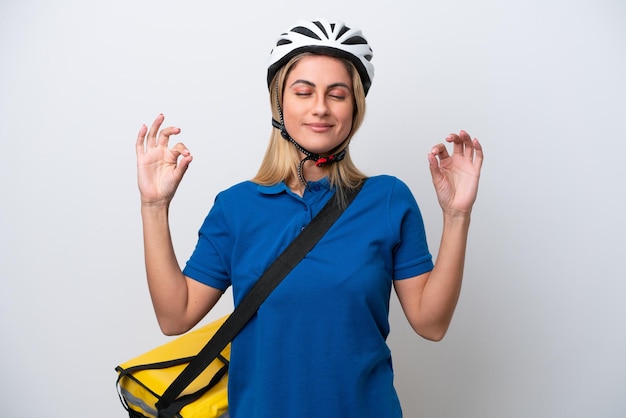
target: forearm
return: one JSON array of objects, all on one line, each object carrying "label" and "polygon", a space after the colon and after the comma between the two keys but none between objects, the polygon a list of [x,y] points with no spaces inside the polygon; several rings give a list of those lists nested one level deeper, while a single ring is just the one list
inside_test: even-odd
[{"label": "forearm", "polygon": [[178,322],[185,317],[188,300],[188,290],[186,280],[181,270],[175,255],[169,227],[167,206],[156,206],[142,205],[142,214],[145,263],[148,285],[155,312],[160,325],[164,331],[173,327],[178,327]]},{"label": "forearm", "polygon": [[470,220],[469,214],[462,215],[444,215],[443,229],[441,241],[434,268],[429,275],[424,287],[421,299],[419,317],[424,329],[424,334],[431,335],[433,340],[440,340],[445,334],[450,324],[460,295],[463,275],[467,242]]}]

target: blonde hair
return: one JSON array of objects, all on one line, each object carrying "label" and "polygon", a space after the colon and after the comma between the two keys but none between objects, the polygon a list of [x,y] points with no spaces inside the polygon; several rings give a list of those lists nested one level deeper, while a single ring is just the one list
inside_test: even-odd
[{"label": "blonde hair", "polygon": [[[337,153],[344,149],[346,150],[345,158],[339,162],[330,164],[325,167],[331,187],[335,188],[341,202],[345,201],[344,197],[346,190],[358,187],[367,176],[358,169],[351,158],[349,150],[350,141],[361,125],[365,115],[365,92],[358,73],[353,64],[346,60],[342,60],[346,66],[351,77],[354,102],[354,107],[351,131],[348,136],[333,153]],[[279,129],[273,128],[267,149],[258,171],[252,181],[262,185],[273,185],[284,181],[288,185],[292,186],[299,182],[298,168],[301,158],[299,152],[293,144],[282,137]],[[303,53],[293,58],[277,72],[270,85],[270,100],[272,116],[275,120],[280,121],[279,106],[282,106],[282,100],[284,85],[290,71],[300,59],[312,53]]]}]

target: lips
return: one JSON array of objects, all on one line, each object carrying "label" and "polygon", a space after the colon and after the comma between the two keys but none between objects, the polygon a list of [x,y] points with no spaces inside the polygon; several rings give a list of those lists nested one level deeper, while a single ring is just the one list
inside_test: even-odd
[{"label": "lips", "polygon": [[304,124],[313,131],[319,133],[327,132],[329,130],[334,126],[332,124],[324,123],[306,123],[308,124]]}]

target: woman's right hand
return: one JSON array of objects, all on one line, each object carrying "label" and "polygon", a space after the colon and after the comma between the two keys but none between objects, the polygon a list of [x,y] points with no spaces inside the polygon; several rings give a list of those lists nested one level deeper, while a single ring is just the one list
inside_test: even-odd
[{"label": "woman's right hand", "polygon": [[192,159],[190,152],[182,143],[178,143],[170,149],[168,145],[170,136],[181,133],[178,127],[167,127],[158,132],[165,117],[161,113],[153,123],[149,131],[146,125],[142,126],[139,132],[136,144],[138,179],[138,184],[141,196],[142,205],[167,205],[172,199]]}]

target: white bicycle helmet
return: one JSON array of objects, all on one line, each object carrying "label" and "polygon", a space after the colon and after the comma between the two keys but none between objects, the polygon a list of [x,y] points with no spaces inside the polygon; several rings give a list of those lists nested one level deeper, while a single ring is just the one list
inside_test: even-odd
[{"label": "white bicycle helmet", "polygon": [[371,62],[374,53],[359,29],[346,27],[343,22],[331,22],[321,19],[311,21],[301,21],[297,23],[279,37],[269,56],[267,81],[269,86],[278,70],[292,58],[300,53],[311,52],[346,59],[354,64],[360,76],[366,95],[370,87],[374,74],[374,68]]}]

